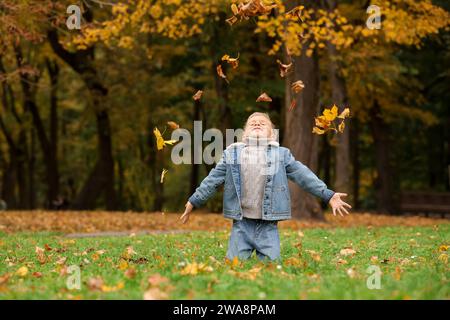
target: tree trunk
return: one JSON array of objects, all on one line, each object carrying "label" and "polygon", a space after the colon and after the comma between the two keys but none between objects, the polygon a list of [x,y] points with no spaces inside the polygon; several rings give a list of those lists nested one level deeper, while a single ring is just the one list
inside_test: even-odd
[{"label": "tree trunk", "polygon": [[[350,160],[350,137],[348,125],[346,122],[347,127],[343,133],[337,135],[336,156],[336,164],[334,188],[337,191],[350,194],[351,186],[350,176],[351,171]],[[345,80],[341,74],[342,64],[340,60],[339,54],[335,46],[331,43],[327,41],[327,47],[329,59],[329,75],[331,86],[331,94],[333,103],[337,105],[339,109],[339,113],[343,111],[345,107],[348,107],[348,98]],[[328,0],[327,3],[328,11],[334,11],[337,6],[337,0]]]},{"label": "tree trunk", "polygon": [[380,213],[394,214],[393,191],[393,173],[390,161],[390,152],[389,129],[388,125],[385,122],[382,117],[380,107],[376,99],[370,111],[370,125],[375,147],[375,154],[377,173],[375,184],[377,203],[377,208]]},{"label": "tree trunk", "polygon": [[352,209],[356,211],[360,208],[359,201],[360,174],[359,148],[359,122],[356,116],[352,118],[352,123],[349,129],[350,129],[351,144],[350,144],[352,164],[353,164],[353,189],[352,187],[353,204]]},{"label": "tree trunk", "polygon": [[[114,186],[114,161],[112,153],[112,141],[109,114],[106,106],[104,105],[108,92],[98,75],[94,65],[94,51],[93,47],[83,51],[69,52],[63,48],[59,41],[56,28],[48,31],[48,38],[52,47],[54,52],[74,69],[83,79],[89,91],[93,101],[92,106],[95,113],[97,129],[98,149],[98,158],[96,163],[88,178],[73,205],[74,209],[91,209],[96,205],[96,201],[100,195],[104,195],[105,202],[107,210],[115,210],[117,204]],[[87,8],[85,12],[85,17],[88,21],[92,21],[92,14]]]},{"label": "tree trunk", "polygon": [[[294,76],[295,80],[301,80],[305,83],[305,88],[297,97],[297,107],[291,111],[286,112],[285,125],[285,130],[283,144],[290,149],[294,157],[308,167],[313,171],[318,170],[318,137],[312,133],[313,121],[319,110],[319,69],[317,52],[314,51],[312,57],[307,57],[305,53],[308,43],[303,46],[302,56],[293,58],[294,66]],[[292,218],[297,219],[312,218],[319,219],[323,219],[323,213],[318,199],[314,196],[303,190],[298,186],[290,183],[292,203]],[[286,81],[286,99],[285,104],[287,110],[291,102],[291,82],[288,78]]]}]

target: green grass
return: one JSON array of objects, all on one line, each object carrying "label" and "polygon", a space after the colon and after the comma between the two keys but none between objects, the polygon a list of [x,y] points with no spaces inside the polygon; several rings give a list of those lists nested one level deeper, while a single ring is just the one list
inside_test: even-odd
[{"label": "green grass", "polygon": [[[0,299],[141,299],[148,286],[147,278],[155,272],[169,278],[171,289],[165,284],[161,284],[161,290],[168,292],[170,299],[422,299],[448,299],[450,291],[448,265],[444,260],[448,252],[439,246],[449,244],[450,223],[433,227],[400,227],[333,229],[304,229],[304,237],[300,238],[297,231],[280,230],[282,257],[283,261],[280,265],[267,263],[254,280],[241,278],[229,272],[230,266],[224,263],[228,241],[229,231],[215,232],[194,232],[186,234],[152,235],[129,237],[88,238],[78,239],[71,243],[61,235],[48,233],[0,234]],[[56,261],[61,257],[67,257],[66,265],[81,265],[81,290],[68,290],[66,286],[68,275],[60,275]],[[136,252],[129,263],[136,271],[135,277],[128,279],[118,267],[122,253],[131,245]],[[366,270],[373,263],[381,268],[381,289],[368,289],[366,283],[367,275]],[[105,284],[111,287],[123,281],[124,287],[112,292],[95,291],[88,288],[88,279],[101,276]],[[182,263],[205,263],[213,268],[212,272],[205,271],[194,275],[181,275]],[[53,249],[45,254],[51,256],[51,261],[42,264],[36,259],[35,246],[44,247],[46,243]],[[252,258],[234,269],[245,276],[250,268],[261,265],[253,252]],[[338,252],[345,247],[352,247],[357,253],[352,257],[341,257]],[[27,266],[29,273],[22,277],[14,273],[22,266]],[[286,260],[291,257],[297,257],[302,262],[298,265],[287,265]],[[320,256],[320,261],[314,261],[307,250],[315,250]],[[94,261],[92,255],[98,250],[107,250]],[[11,277],[1,285],[1,277],[8,273]],[[352,278],[346,273],[352,267],[356,275]],[[42,272],[42,278],[33,277],[32,272]],[[344,265],[336,263],[340,259],[345,259],[348,263]],[[371,261],[372,256],[378,256],[378,262]],[[214,257],[220,263],[214,263],[210,256]],[[301,240],[301,251],[298,246]]]}]

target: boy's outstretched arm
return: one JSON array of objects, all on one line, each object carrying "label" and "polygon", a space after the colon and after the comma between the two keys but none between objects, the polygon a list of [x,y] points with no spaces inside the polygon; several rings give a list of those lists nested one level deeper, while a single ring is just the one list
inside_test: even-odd
[{"label": "boy's outstretched arm", "polygon": [[289,149],[284,159],[285,161],[285,165],[287,176],[288,178],[296,183],[302,188],[308,192],[320,198],[332,207],[333,213],[335,216],[337,211],[342,217],[344,212],[348,214],[349,213],[344,206],[351,208],[351,206],[339,198],[342,196],[348,196],[344,193],[335,192],[327,187],[327,185],[321,180],[306,166],[299,161],[295,159]]},{"label": "boy's outstretched arm", "polygon": [[216,165],[209,173],[207,177],[202,181],[200,185],[196,190],[190,197],[185,205],[185,210],[183,214],[180,218],[184,224],[188,221],[190,212],[195,208],[201,207],[207,200],[213,196],[219,186],[224,183],[226,174],[225,150],[224,151],[220,160]]}]

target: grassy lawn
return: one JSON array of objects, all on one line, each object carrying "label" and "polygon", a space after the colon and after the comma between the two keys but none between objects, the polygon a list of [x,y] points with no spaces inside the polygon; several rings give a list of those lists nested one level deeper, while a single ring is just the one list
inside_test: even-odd
[{"label": "grassy lawn", "polygon": [[[147,291],[147,297],[177,299],[448,299],[450,295],[449,274],[447,259],[450,230],[450,223],[427,227],[368,227],[325,229],[306,229],[302,232],[286,229],[280,230],[283,263],[260,263],[254,254],[250,260],[229,262],[225,261],[229,231],[199,231],[183,234],[169,234],[121,237],[67,239],[58,233],[26,233],[0,234],[0,299],[142,299]],[[377,265],[381,270],[381,289],[368,289],[366,283],[368,275],[365,270],[371,265]],[[80,266],[81,290],[67,290],[66,281],[77,273],[67,273],[70,265]]]}]

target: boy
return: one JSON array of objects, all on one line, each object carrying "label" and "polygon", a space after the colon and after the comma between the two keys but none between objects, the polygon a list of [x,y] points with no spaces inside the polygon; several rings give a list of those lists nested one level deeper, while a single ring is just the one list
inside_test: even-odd
[{"label": "boy", "polygon": [[279,220],[291,219],[290,197],[288,185],[288,178],[310,193],[319,197],[331,205],[334,216],[337,212],[342,216],[349,213],[343,206],[352,207],[339,198],[348,194],[333,192],[308,168],[294,158],[289,149],[280,146],[276,140],[274,127],[268,115],[264,113],[255,112],[248,118],[244,128],[242,142],[233,143],[224,151],[221,159],[188,200],[185,211],[180,218],[184,224],[188,221],[190,213],[194,207],[200,207],[212,196],[220,185],[224,183],[223,215],[227,218],[234,219],[226,257],[231,260],[236,256],[241,260],[248,259],[255,249],[258,259],[263,260],[267,258],[274,260],[280,259],[280,243],[277,225]]}]

